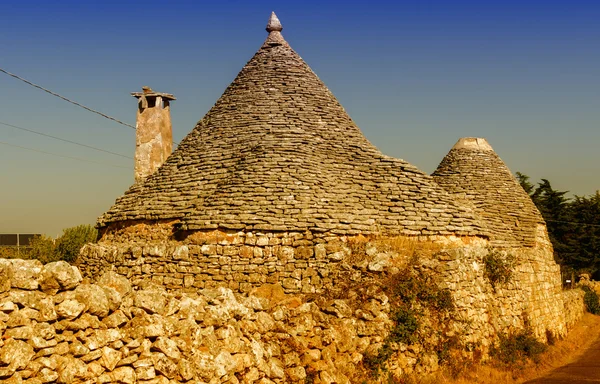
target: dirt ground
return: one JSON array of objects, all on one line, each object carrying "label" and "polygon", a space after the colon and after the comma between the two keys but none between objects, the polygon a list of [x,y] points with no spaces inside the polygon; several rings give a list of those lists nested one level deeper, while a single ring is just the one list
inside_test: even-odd
[{"label": "dirt ground", "polygon": [[475,366],[471,370],[464,372],[457,378],[453,378],[446,372],[441,372],[433,378],[421,381],[421,383],[452,384],[510,384],[514,383],[521,384],[543,384],[589,383],[600,382],[600,316],[585,314],[581,321],[571,330],[565,339],[558,341],[547,349],[541,356],[540,361],[536,364],[532,362],[521,369],[507,370],[494,367],[490,364]]}]

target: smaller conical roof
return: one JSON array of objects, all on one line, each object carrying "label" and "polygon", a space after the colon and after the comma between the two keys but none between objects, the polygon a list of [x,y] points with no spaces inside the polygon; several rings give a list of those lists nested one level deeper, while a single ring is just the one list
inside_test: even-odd
[{"label": "smaller conical roof", "polygon": [[529,196],[523,189],[502,160],[484,138],[460,138],[446,156],[432,175],[437,183],[463,203],[471,203],[486,223],[487,231],[493,243],[499,246],[533,246],[535,243],[538,225],[545,223],[539,211]]}]

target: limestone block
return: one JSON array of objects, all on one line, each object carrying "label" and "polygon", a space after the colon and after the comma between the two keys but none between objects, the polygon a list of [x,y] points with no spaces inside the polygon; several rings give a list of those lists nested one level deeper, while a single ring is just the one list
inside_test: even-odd
[{"label": "limestone block", "polygon": [[102,384],[107,383],[135,384],[137,381],[135,372],[133,368],[125,366],[117,368],[113,371],[108,373],[104,373],[98,377],[97,382]]},{"label": "limestone block", "polygon": [[87,365],[82,361],[76,358],[65,356],[60,362],[57,367],[58,378],[57,381],[59,383],[72,383],[78,380],[86,379],[87,373]]},{"label": "limestone block", "polygon": [[65,300],[56,307],[56,312],[59,318],[70,320],[77,318],[84,310],[86,306],[82,303],[77,300],[70,299]]},{"label": "limestone block", "polygon": [[149,313],[163,313],[167,303],[167,294],[165,290],[161,288],[157,287],[146,289],[135,292],[134,303],[136,306],[145,310]]},{"label": "limestone block", "polygon": [[164,354],[171,359],[176,361],[180,359],[181,355],[176,342],[170,338],[162,337],[158,337],[156,341],[152,344],[152,350],[160,352]]},{"label": "limestone block", "polygon": [[165,354],[161,353],[153,353],[151,356],[155,370],[159,373],[170,379],[174,378],[178,371],[178,368],[176,364],[168,358]]},{"label": "limestone block", "polygon": [[69,290],[75,288],[82,280],[82,276],[78,268],[64,261],[59,261],[50,263],[43,266],[40,278],[40,287],[42,291],[55,293],[61,290]]},{"label": "limestone block", "polygon": [[38,281],[40,280],[42,272],[43,266],[39,260],[35,259],[29,260],[13,259],[11,260],[12,266],[12,273],[11,284],[13,288],[17,288],[29,290],[36,290],[39,285]]},{"label": "limestone block", "polygon": [[114,369],[122,358],[123,357],[121,352],[106,346],[101,349],[101,355],[99,361],[99,363],[109,371],[113,371]]},{"label": "limestone block", "polygon": [[32,346],[21,340],[8,339],[0,350],[0,361],[4,364],[18,369],[22,368],[26,368],[29,363],[35,354]]},{"label": "limestone block", "polygon": [[97,284],[102,287],[111,288],[115,290],[123,297],[132,291],[131,282],[127,278],[112,271],[107,271],[98,279]]},{"label": "limestone block", "polygon": [[0,259],[0,293],[3,293],[11,289],[12,283],[13,273],[13,269],[11,261],[7,259]]},{"label": "limestone block", "polygon": [[87,312],[93,315],[104,317],[108,315],[110,310],[110,304],[104,290],[100,286],[93,284],[81,284],[75,290],[75,296],[76,300],[85,305]]}]

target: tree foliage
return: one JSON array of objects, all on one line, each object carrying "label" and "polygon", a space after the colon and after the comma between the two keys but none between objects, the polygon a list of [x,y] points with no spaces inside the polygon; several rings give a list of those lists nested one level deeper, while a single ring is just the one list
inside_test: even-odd
[{"label": "tree foliage", "polygon": [[74,261],[78,255],[81,248],[87,243],[95,242],[98,234],[96,228],[90,225],[79,225],[79,226],[68,228],[63,230],[63,234],[56,240],[56,252],[60,257],[60,259],[69,262]]},{"label": "tree foliage", "polygon": [[30,243],[30,249],[28,254],[28,258],[41,260],[40,261],[45,264],[46,263],[60,260],[59,256],[56,251],[56,245],[55,240],[49,237],[44,235],[40,235],[33,238]]},{"label": "tree foliage", "polygon": [[0,248],[0,257],[7,258],[37,259],[44,263],[62,260],[69,262],[74,262],[84,244],[96,242],[98,234],[96,229],[90,225],[81,225],[64,229],[62,235],[55,240],[45,235],[35,236],[31,241],[28,247],[23,247],[17,252],[17,247],[8,247]]},{"label": "tree foliage", "polygon": [[517,172],[516,176],[522,187],[530,196],[542,215],[547,225],[549,236],[554,248],[556,261],[566,270],[596,274],[600,273],[600,190],[590,196],[575,196],[571,199],[567,195],[568,191],[561,191],[555,190],[547,179],[543,179],[536,185],[530,184],[528,176]]}]

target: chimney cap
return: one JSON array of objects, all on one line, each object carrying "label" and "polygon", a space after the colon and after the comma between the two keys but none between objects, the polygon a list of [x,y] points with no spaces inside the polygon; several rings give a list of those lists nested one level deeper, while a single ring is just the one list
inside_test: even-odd
[{"label": "chimney cap", "polygon": [[150,87],[146,86],[142,86],[142,92],[132,92],[131,94],[132,96],[137,98],[146,97],[162,97],[163,99],[170,100],[176,100],[176,99],[173,94],[157,92],[153,91]]}]

